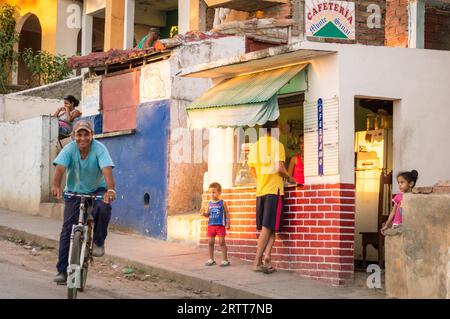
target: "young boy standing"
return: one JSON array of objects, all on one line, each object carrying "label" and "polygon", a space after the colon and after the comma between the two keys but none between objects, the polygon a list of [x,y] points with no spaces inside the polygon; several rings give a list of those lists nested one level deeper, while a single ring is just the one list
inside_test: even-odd
[{"label": "young boy standing", "polygon": [[214,255],[215,237],[218,236],[221,248],[222,258],[221,267],[225,267],[230,265],[227,256],[227,249],[225,241],[226,229],[230,229],[230,218],[228,208],[225,202],[219,198],[222,190],[220,183],[210,183],[208,192],[211,194],[211,199],[207,206],[202,205],[200,214],[205,217],[209,217],[207,232],[209,243],[209,255],[210,259],[204,264],[207,266],[215,265]]}]

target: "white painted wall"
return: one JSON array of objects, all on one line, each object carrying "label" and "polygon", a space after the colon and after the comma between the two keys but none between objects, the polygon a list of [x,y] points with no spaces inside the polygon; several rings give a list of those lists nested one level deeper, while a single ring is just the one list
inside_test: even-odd
[{"label": "white painted wall", "polygon": [[[83,5],[80,1],[67,0],[57,0],[57,16],[56,39],[56,53],[65,55],[68,57],[75,55],[77,51],[77,42],[78,34],[81,29],[81,16]],[[74,11],[67,11],[70,5],[74,5],[78,6],[80,15],[77,19],[76,23],[72,24],[74,21],[70,18],[74,15]],[[78,24],[79,24],[80,28],[72,28]]]},{"label": "white painted wall", "polygon": [[63,106],[63,100],[49,99],[45,99],[37,97],[25,96],[9,95],[5,95],[3,103],[0,102],[0,122],[15,121],[19,121],[32,118],[43,115],[53,114],[59,107]]},{"label": "white painted wall", "polygon": [[[353,116],[354,112],[353,101],[355,96],[363,96],[389,98],[402,100],[394,104],[394,175],[403,170],[417,169],[419,173],[418,186],[432,185],[442,179],[450,180],[450,166],[445,164],[450,156],[450,149],[448,145],[450,111],[450,53],[445,51],[356,46],[340,46],[339,59],[341,97],[346,108],[342,112],[343,122],[341,122],[341,158],[344,163],[353,163]],[[342,179],[349,181],[353,180],[353,165],[342,165]],[[396,190],[397,185],[393,183]]]},{"label": "white painted wall", "polygon": [[3,154],[0,158],[0,207],[12,210],[33,213],[39,213],[39,205],[41,201],[48,201],[49,197],[51,170],[51,166],[50,159],[54,158],[56,154],[56,148],[58,129],[57,119],[46,116],[30,119],[15,123],[12,122],[0,123],[0,154]]},{"label": "white painted wall", "polygon": [[[308,102],[315,102],[320,98],[325,99],[329,99],[339,96],[339,77],[338,58],[336,54],[332,54],[319,57],[308,61],[310,64],[308,70],[308,90],[305,94],[305,100]],[[339,183],[339,175],[332,176],[327,176],[305,177],[305,184]],[[305,153],[310,152],[317,158],[317,149],[305,149]],[[340,104],[338,108],[342,108]]]}]

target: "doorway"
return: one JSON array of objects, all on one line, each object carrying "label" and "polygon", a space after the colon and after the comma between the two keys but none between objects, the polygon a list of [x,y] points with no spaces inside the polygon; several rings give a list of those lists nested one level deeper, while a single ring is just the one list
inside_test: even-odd
[{"label": "doorway", "polygon": [[354,248],[355,270],[366,271],[365,267],[371,263],[382,264],[384,259],[383,239],[379,233],[380,226],[385,220],[389,214],[391,205],[391,175],[393,164],[393,100],[362,98],[355,98],[355,128],[354,145],[355,159],[354,163],[355,181],[355,244]]},{"label": "doorway", "polygon": [[[19,51],[21,55],[27,47],[29,48],[35,53],[41,50],[42,40],[42,30],[40,22],[37,16],[33,14],[30,14],[24,17],[25,21],[20,31]],[[32,76],[30,72],[27,68],[23,59],[21,56],[18,62],[18,84],[20,85],[31,86],[33,81]]]}]

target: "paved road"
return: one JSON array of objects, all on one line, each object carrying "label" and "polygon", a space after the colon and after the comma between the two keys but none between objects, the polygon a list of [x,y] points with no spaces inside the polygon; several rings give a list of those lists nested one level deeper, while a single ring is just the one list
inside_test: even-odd
[{"label": "paved road", "polygon": [[[66,299],[68,289],[64,286],[59,286],[52,282],[53,277],[55,274],[54,265],[56,261],[56,251],[44,249],[31,245],[14,243],[0,238],[0,299]],[[196,291],[172,281],[146,274],[135,269],[132,275],[125,275],[123,271],[127,265],[115,265],[101,258],[95,261],[94,266],[90,268],[86,291],[78,294],[79,299],[108,299],[115,298],[126,299],[130,298],[139,299],[143,298],[148,299],[173,298],[177,299],[218,298],[219,296],[200,291]]]}]

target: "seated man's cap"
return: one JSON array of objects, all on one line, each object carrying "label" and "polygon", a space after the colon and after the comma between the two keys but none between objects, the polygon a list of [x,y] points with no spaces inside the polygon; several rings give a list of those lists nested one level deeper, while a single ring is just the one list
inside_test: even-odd
[{"label": "seated man's cap", "polygon": [[86,130],[92,133],[93,133],[93,130],[90,122],[85,120],[80,120],[75,124],[74,131],[76,133],[81,130]]}]

